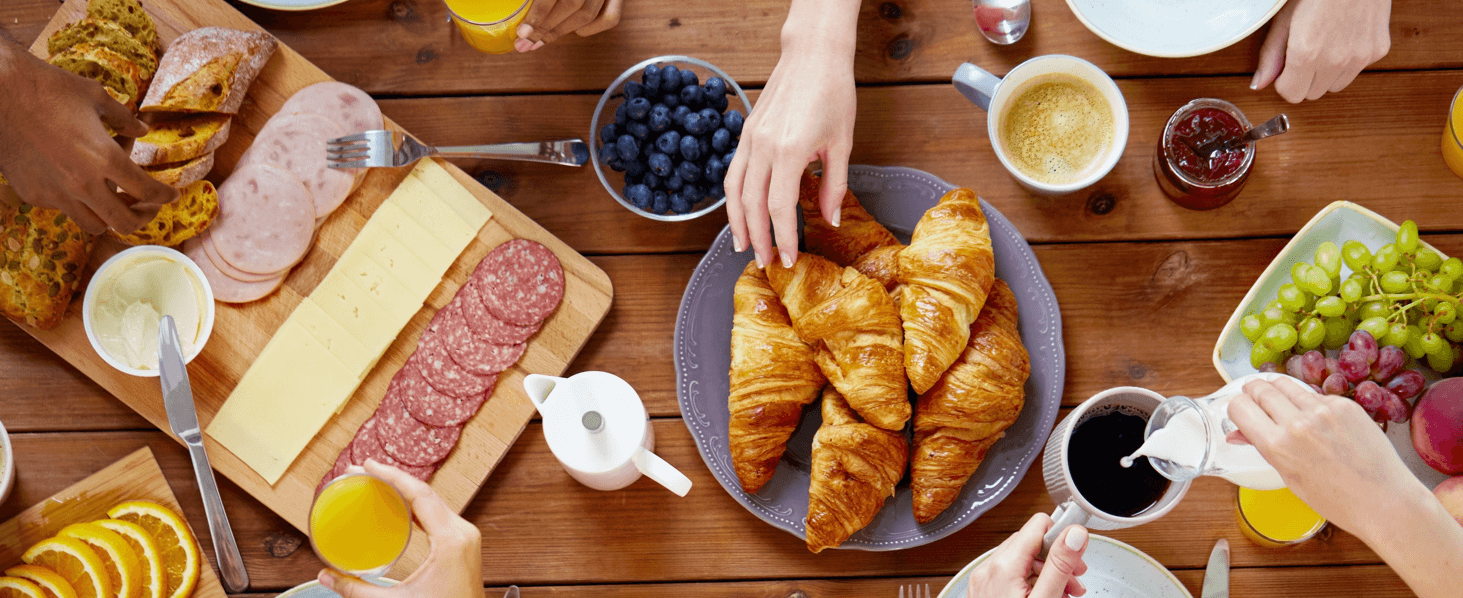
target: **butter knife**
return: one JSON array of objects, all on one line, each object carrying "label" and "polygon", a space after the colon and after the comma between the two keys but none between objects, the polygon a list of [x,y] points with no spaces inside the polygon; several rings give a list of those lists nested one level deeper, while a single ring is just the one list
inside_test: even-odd
[{"label": "butter knife", "polygon": [[1201,598],[1229,598],[1229,582],[1230,552],[1227,539],[1220,538],[1211,553],[1207,566],[1201,589]]},{"label": "butter knife", "polygon": [[238,594],[248,589],[249,580],[228,519],[202,439],[202,434],[174,320],[171,316],[164,316],[159,327],[159,369],[162,390],[170,428],[188,448],[202,498],[216,555],[226,591]]}]

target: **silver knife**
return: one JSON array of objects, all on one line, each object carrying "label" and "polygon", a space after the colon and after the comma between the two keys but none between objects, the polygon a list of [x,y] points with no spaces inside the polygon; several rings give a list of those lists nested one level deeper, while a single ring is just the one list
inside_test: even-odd
[{"label": "silver knife", "polygon": [[159,327],[159,372],[168,420],[172,431],[182,440],[189,450],[203,502],[216,555],[221,571],[225,588],[230,594],[247,591],[249,581],[202,441],[202,434],[174,320],[171,316],[164,316]]},{"label": "silver knife", "polygon": [[1220,538],[1211,553],[1207,566],[1201,589],[1201,598],[1229,598],[1229,582],[1230,552],[1227,539]]}]

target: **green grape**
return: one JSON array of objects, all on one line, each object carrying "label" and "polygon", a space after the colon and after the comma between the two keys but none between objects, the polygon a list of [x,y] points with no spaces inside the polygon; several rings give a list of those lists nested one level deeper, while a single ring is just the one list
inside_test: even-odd
[{"label": "green grape", "polygon": [[1292,266],[1290,273],[1291,275],[1292,282],[1298,286],[1302,285],[1304,282],[1306,273],[1310,271],[1311,267],[1310,264],[1303,262],[1299,262]]},{"label": "green grape", "polygon": [[1364,286],[1357,280],[1353,278],[1347,280],[1340,285],[1340,298],[1344,303],[1349,304],[1355,303],[1361,298]]},{"label": "green grape", "polygon": [[1273,308],[1284,309],[1278,298],[1272,300],[1266,304],[1265,309],[1267,310]]},{"label": "green grape", "polygon": [[1414,262],[1418,268],[1431,272],[1435,272],[1440,266],[1443,260],[1440,255],[1433,251],[1428,249],[1420,249]]},{"label": "green grape", "polygon": [[1422,359],[1426,353],[1422,346],[1421,342],[1422,332],[1420,328],[1414,325],[1408,325],[1408,332],[1409,336],[1402,346],[1403,350],[1410,357],[1414,359]]},{"label": "green grape", "polygon": [[1463,342],[1463,321],[1455,321],[1444,327],[1444,335],[1449,341],[1456,342]]},{"label": "green grape", "polygon": [[1452,349],[1440,334],[1432,332],[1427,332],[1420,337],[1419,342],[1421,347],[1425,353],[1431,355],[1446,350],[1450,357]]},{"label": "green grape", "polygon": [[1265,363],[1275,363],[1279,361],[1280,357],[1278,353],[1269,349],[1263,343],[1255,343],[1252,347],[1250,356],[1252,367],[1258,368]]},{"label": "green grape", "polygon": [[1455,363],[1456,353],[1453,347],[1445,345],[1446,350],[1437,354],[1427,353],[1427,362],[1430,368],[1441,374],[1449,372]]},{"label": "green grape", "polygon": [[1297,345],[1301,350],[1309,350],[1320,346],[1325,339],[1326,333],[1325,325],[1317,318],[1311,317],[1302,321],[1298,328]]},{"label": "green grape", "polygon": [[1415,252],[1419,244],[1419,234],[1417,224],[1412,220],[1406,220],[1399,228],[1396,237],[1396,244],[1403,252]]},{"label": "green grape", "polygon": [[1349,338],[1355,327],[1352,323],[1343,318],[1328,318],[1324,321],[1325,333],[1325,338],[1323,342],[1323,346],[1330,350],[1336,350],[1347,344]]},{"label": "green grape", "polygon": [[1433,312],[1439,303],[1440,302],[1436,299],[1429,298],[1424,300],[1423,305],[1424,310],[1422,311],[1429,313]]},{"label": "green grape", "polygon": [[1254,314],[1250,314],[1241,319],[1240,328],[1242,333],[1247,339],[1253,343],[1259,339],[1263,333],[1264,329],[1261,318]]},{"label": "green grape", "polygon": [[1379,273],[1391,272],[1396,266],[1401,256],[1400,250],[1393,244],[1387,244],[1380,248],[1374,255],[1370,266]]},{"label": "green grape", "polygon": [[1306,293],[1297,288],[1295,284],[1285,284],[1278,290],[1277,295],[1278,300],[1283,308],[1290,311],[1295,311],[1303,309],[1307,301]]},{"label": "green grape", "polygon": [[1410,285],[1407,274],[1401,271],[1392,271],[1385,274],[1381,277],[1381,286],[1384,292],[1391,293],[1402,293],[1408,290]]},{"label": "green grape", "polygon": [[1287,324],[1277,324],[1268,328],[1263,335],[1261,344],[1278,353],[1288,350],[1295,346],[1298,340],[1298,334],[1297,330],[1294,326]]},{"label": "green grape", "polygon": [[1446,325],[1452,323],[1456,318],[1456,308],[1453,303],[1441,302],[1434,311],[1434,316],[1437,323]]},{"label": "green grape", "polygon": [[1314,257],[1315,266],[1323,270],[1330,276],[1339,276],[1342,260],[1340,251],[1333,242],[1325,241],[1315,250]]},{"label": "green grape", "polygon": [[1304,273],[1304,282],[1298,286],[1303,290],[1318,296],[1323,296],[1328,295],[1333,288],[1331,278],[1325,271],[1320,268],[1312,268]]},{"label": "green grape", "polygon": [[1341,316],[1345,310],[1345,304],[1341,298],[1333,296],[1328,296],[1316,300],[1315,307],[1316,311],[1321,315],[1329,318]]},{"label": "green grape", "polygon": [[[1358,316],[1363,320],[1376,317],[1385,318],[1390,315],[1390,307],[1388,303],[1383,301],[1373,301],[1362,305],[1358,312]],[[1380,335],[1376,338],[1380,339]]]},{"label": "green grape", "polygon": [[1463,276],[1463,259],[1452,257],[1442,262],[1439,268],[1439,273],[1452,279],[1456,280]]},{"label": "green grape", "polygon": [[1280,306],[1272,306],[1263,311],[1259,315],[1263,329],[1267,329],[1278,324],[1285,323],[1287,313]]},{"label": "green grape", "polygon": [[1355,272],[1359,272],[1371,264],[1372,256],[1370,252],[1364,244],[1355,240],[1348,240],[1343,244],[1342,251],[1343,258],[1346,264]]},{"label": "green grape", "polygon": [[1435,291],[1446,294],[1451,292],[1453,288],[1453,279],[1442,274],[1438,274],[1428,281],[1428,285]]},{"label": "green grape", "polygon": [[1384,317],[1371,317],[1362,321],[1356,326],[1356,330],[1365,331],[1372,335],[1374,339],[1378,339],[1379,344],[1381,339],[1384,339],[1390,327]]},{"label": "green grape", "polygon": [[1397,346],[1402,347],[1411,336],[1406,323],[1398,322],[1390,325],[1386,333],[1385,337],[1380,337],[1380,343],[1386,345]]}]

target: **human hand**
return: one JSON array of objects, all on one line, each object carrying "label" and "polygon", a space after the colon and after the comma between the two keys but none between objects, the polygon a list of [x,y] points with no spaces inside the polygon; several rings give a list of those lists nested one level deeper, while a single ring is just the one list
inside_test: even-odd
[{"label": "human hand", "polygon": [[571,32],[587,37],[613,28],[619,23],[623,0],[534,0],[516,34],[515,48],[519,53],[537,50],[545,44],[550,43]]},{"label": "human hand", "polygon": [[1084,527],[1076,525],[1068,527],[1053,545],[1045,562],[1036,560],[1041,548],[1043,537],[1054,523],[1046,513],[1037,513],[1022,528],[999,545],[987,560],[973,570],[969,577],[967,595],[984,598],[1058,598],[1085,595],[1086,589],[1077,578],[1086,573],[1087,567],[1082,558],[1090,536]]},{"label": "human hand", "polygon": [[399,491],[408,502],[417,521],[426,532],[430,543],[430,553],[424,563],[404,581],[390,588],[378,587],[353,577],[347,577],[328,569],[322,570],[317,578],[322,585],[346,598],[481,598],[483,594],[481,533],[476,526],[460,517],[449,508],[429,485],[393,467],[368,459],[364,466],[366,472],[382,479]]},{"label": "human hand", "polygon": [[1274,82],[1277,93],[1291,103],[1318,99],[1328,92],[1340,92],[1365,68],[1385,56],[1390,48],[1389,24],[1391,0],[1290,0],[1272,19],[1270,29],[1261,48],[1259,62],[1251,85],[1251,89],[1261,89]]},{"label": "human hand", "polygon": [[[149,128],[131,115],[127,108],[110,97],[100,84],[45,63],[13,44],[0,40],[0,87],[6,90],[0,105],[0,148],[0,168],[18,196],[31,205],[61,210],[86,231],[98,235],[110,227],[122,235],[133,232],[151,220],[162,205],[177,199],[179,191],[155,180],[135,164],[105,129],[109,126],[123,136],[136,137],[145,134]],[[135,206],[113,191],[113,183],[137,201]]]}]

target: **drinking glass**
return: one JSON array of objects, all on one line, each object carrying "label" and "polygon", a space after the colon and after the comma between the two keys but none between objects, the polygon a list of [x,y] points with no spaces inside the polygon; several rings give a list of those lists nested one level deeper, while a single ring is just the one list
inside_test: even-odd
[{"label": "drinking glass", "polygon": [[444,0],[452,19],[469,45],[482,52],[492,54],[504,54],[513,50],[517,29],[528,12],[532,0]]},{"label": "drinking glass", "polygon": [[1463,88],[1460,88],[1451,102],[1448,120],[1445,124],[1442,139],[1442,153],[1445,162],[1453,172],[1463,178]]},{"label": "drinking glass", "polygon": [[317,494],[311,506],[308,530],[312,548],[323,563],[339,572],[367,579],[378,578],[386,573],[405,552],[411,533],[411,509],[404,496],[385,480],[363,472],[350,472],[331,481]]}]

